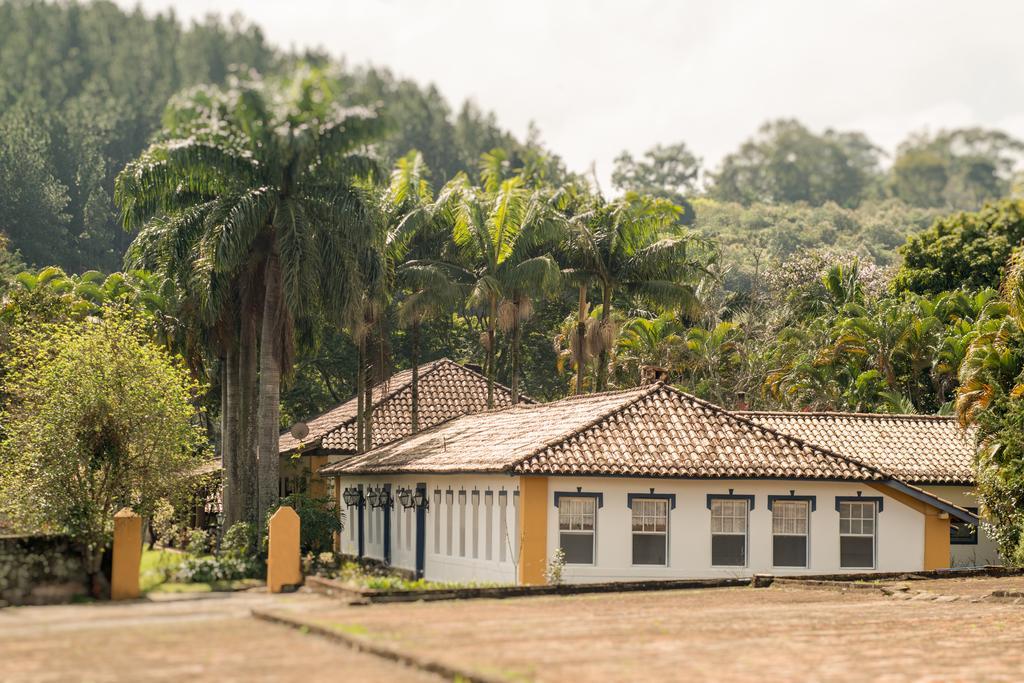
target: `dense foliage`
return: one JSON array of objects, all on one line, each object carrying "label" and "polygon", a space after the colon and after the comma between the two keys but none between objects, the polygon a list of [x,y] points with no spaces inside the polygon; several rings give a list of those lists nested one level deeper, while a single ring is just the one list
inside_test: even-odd
[{"label": "dense foliage", "polygon": [[501,145],[519,159],[530,162],[536,174],[558,180],[566,174],[559,161],[544,155],[536,139],[519,141],[498,126],[494,116],[467,102],[455,112],[436,89],[398,78],[385,68],[348,68],[319,53],[289,53],[268,45],[261,30],[237,17],[226,22],[213,16],[186,27],[171,12],[149,16],[138,9],[128,11],[103,0],[86,4],[14,0],[0,3],[0,188],[0,229],[28,263],[36,266],[57,265],[73,273],[89,269],[116,270],[132,237],[121,230],[113,202],[114,180],[119,171],[144,149],[161,126],[164,110],[171,95],[195,84],[224,84],[231,74],[251,70],[268,75],[289,73],[299,60],[330,68],[337,77],[339,98],[344,105],[377,105],[393,126],[378,149],[388,163],[413,148],[421,150],[440,184],[462,171],[474,173],[479,154]]},{"label": "dense foliage", "polygon": [[5,371],[4,440],[0,447],[0,500],[3,515],[20,527],[66,533],[83,545],[88,572],[96,574],[112,532],[114,513],[126,506],[148,516],[162,497],[172,496],[183,487],[202,460],[204,436],[196,424],[193,401],[199,389],[181,362],[149,339],[148,323],[125,309],[106,309],[102,318],[68,319],[53,324],[12,326],[3,359]]},{"label": "dense foliage", "polygon": [[[106,323],[113,302],[143,316],[131,329],[181,356],[194,377],[211,382],[202,402],[221,423],[204,422],[227,466],[226,522],[246,519],[255,527],[276,503],[277,430],[358,394],[360,443],[365,448],[374,432],[368,390],[396,370],[442,356],[477,363],[488,377],[538,399],[639,383],[649,365],[664,368],[680,388],[729,407],[914,412],[957,411],[965,423],[979,424],[981,493],[1006,554],[1019,546],[1024,498],[1021,297],[1014,254],[1024,238],[1024,204],[1012,198],[1023,144],[1002,132],[972,128],[911,135],[889,159],[859,131],[813,130],[795,120],[770,121],[712,170],[681,141],[617,157],[611,180],[618,196],[606,196],[594,179],[570,173],[533,130],[519,141],[470,102],[454,108],[437,92],[373,67],[351,68],[322,54],[284,52],[267,44],[258,29],[237,19],[182,26],[172,15],[145,16],[102,1],[85,5],[20,0],[0,4],[0,189],[0,279],[7,291],[0,319],[0,351],[17,352],[23,329],[82,329]],[[34,269],[17,275],[22,259]]]},{"label": "dense foliage", "polygon": [[962,212],[939,219],[928,229],[912,236],[901,250],[904,262],[895,282],[896,288],[921,293],[935,293],[963,286],[972,289],[999,286],[1002,272],[1012,252],[1024,239],[1024,202],[1007,200],[989,205],[979,212]]}]

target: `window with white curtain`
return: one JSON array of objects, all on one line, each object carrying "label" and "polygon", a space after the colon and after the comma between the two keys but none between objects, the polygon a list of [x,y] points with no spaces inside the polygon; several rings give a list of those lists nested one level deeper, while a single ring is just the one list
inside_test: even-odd
[{"label": "window with white curtain", "polygon": [[596,499],[592,497],[561,497],[559,501],[559,518],[560,546],[565,555],[565,564],[594,564],[595,553],[596,515]]},{"label": "window with white curtain", "polygon": [[742,567],[746,565],[747,527],[749,504],[746,499],[713,498],[711,504],[712,566]]},{"label": "window with white curtain", "polygon": [[632,502],[632,564],[637,565],[659,565],[663,566],[668,564],[668,501],[663,499],[653,499],[635,498]]},{"label": "window with white curtain", "polygon": [[809,502],[805,501],[789,500],[776,500],[773,505],[773,565],[777,567],[808,567]]}]

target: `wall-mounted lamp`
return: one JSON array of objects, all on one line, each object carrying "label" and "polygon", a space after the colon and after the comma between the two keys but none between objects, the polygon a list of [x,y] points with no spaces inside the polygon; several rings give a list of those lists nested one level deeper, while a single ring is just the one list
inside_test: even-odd
[{"label": "wall-mounted lamp", "polygon": [[375,503],[375,507],[384,508],[391,508],[393,500],[389,491],[385,489],[378,490]]},{"label": "wall-mounted lamp", "polygon": [[354,487],[349,487],[344,490],[342,497],[347,506],[352,507],[357,505],[361,502],[362,496],[360,491]]}]

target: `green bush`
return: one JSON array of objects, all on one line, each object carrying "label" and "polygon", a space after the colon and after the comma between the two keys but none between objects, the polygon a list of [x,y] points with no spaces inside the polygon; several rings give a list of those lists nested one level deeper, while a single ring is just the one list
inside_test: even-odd
[{"label": "green bush", "polygon": [[209,535],[205,531],[195,530],[191,533],[188,548],[189,556],[178,566],[174,577],[176,581],[186,583],[206,583],[237,580],[261,575],[262,564],[255,553],[255,536],[253,524],[239,522],[230,527],[224,534],[219,551],[213,557],[207,554],[210,544]]},{"label": "green bush", "polygon": [[250,562],[233,558],[205,556],[206,557],[190,557],[182,562],[175,575],[175,580],[184,583],[210,583],[222,581],[229,581],[247,578],[252,575]]},{"label": "green bush", "polygon": [[247,522],[237,522],[226,531],[223,537],[219,555],[230,557],[255,557],[255,551],[256,543],[254,526]]},{"label": "green bush", "polygon": [[[299,516],[301,525],[300,534],[300,547],[303,554],[312,553],[316,555],[333,550],[333,535],[342,531],[342,522],[329,497],[315,497],[305,493],[295,493],[279,500],[278,508],[287,506],[293,508]],[[269,520],[277,507],[268,512],[265,522],[265,530],[269,530]],[[265,532],[264,539],[269,535]]]},{"label": "green bush", "polygon": [[191,555],[197,557],[205,555],[209,552],[211,547],[210,536],[208,532],[202,529],[192,529],[188,535],[188,541],[186,547],[186,552]]}]

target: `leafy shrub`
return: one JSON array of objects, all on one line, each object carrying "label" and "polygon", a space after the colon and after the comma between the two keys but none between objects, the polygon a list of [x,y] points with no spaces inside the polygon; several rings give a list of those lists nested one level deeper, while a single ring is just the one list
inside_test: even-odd
[{"label": "leafy shrub", "polygon": [[[333,547],[333,537],[335,533],[340,533],[343,528],[342,522],[329,497],[315,497],[305,493],[295,493],[281,499],[277,507],[290,507],[294,509],[300,518],[300,552],[318,554],[331,551]],[[277,508],[268,511],[264,529],[269,530],[269,520]],[[265,540],[269,534],[264,534]]]},{"label": "leafy shrub", "polygon": [[207,583],[236,580],[250,577],[252,573],[250,569],[251,562],[234,558],[204,556],[206,557],[191,557],[183,561],[176,572],[175,580],[184,583]]},{"label": "leafy shrub", "polygon": [[561,585],[562,581],[562,576],[565,564],[565,554],[560,546],[554,552],[545,572],[545,579],[548,585]]},{"label": "leafy shrub", "polygon": [[210,550],[211,545],[210,540],[210,536],[208,532],[202,529],[192,529],[188,535],[188,541],[186,547],[186,552],[191,555],[197,557],[207,554]]},{"label": "leafy shrub", "polygon": [[236,580],[260,575],[262,565],[255,553],[255,536],[253,524],[239,522],[230,527],[224,535],[219,552],[214,556],[207,555],[210,544],[209,536],[205,531],[195,530],[191,533],[188,548],[190,556],[181,563],[175,574],[175,580],[187,583],[204,583]]},{"label": "leafy shrub", "polygon": [[256,545],[254,524],[246,522],[237,522],[226,531],[223,537],[219,555],[229,557],[256,557],[255,549]]},{"label": "leafy shrub", "polygon": [[332,552],[324,552],[317,554],[310,552],[303,555],[302,565],[304,574],[309,575],[321,575],[326,576],[338,569],[339,565],[339,558]]},{"label": "leafy shrub", "polygon": [[163,498],[156,504],[152,519],[152,527],[155,537],[166,547],[181,547],[187,540],[183,542],[187,529],[179,520],[179,515],[172,504],[168,499]]}]

